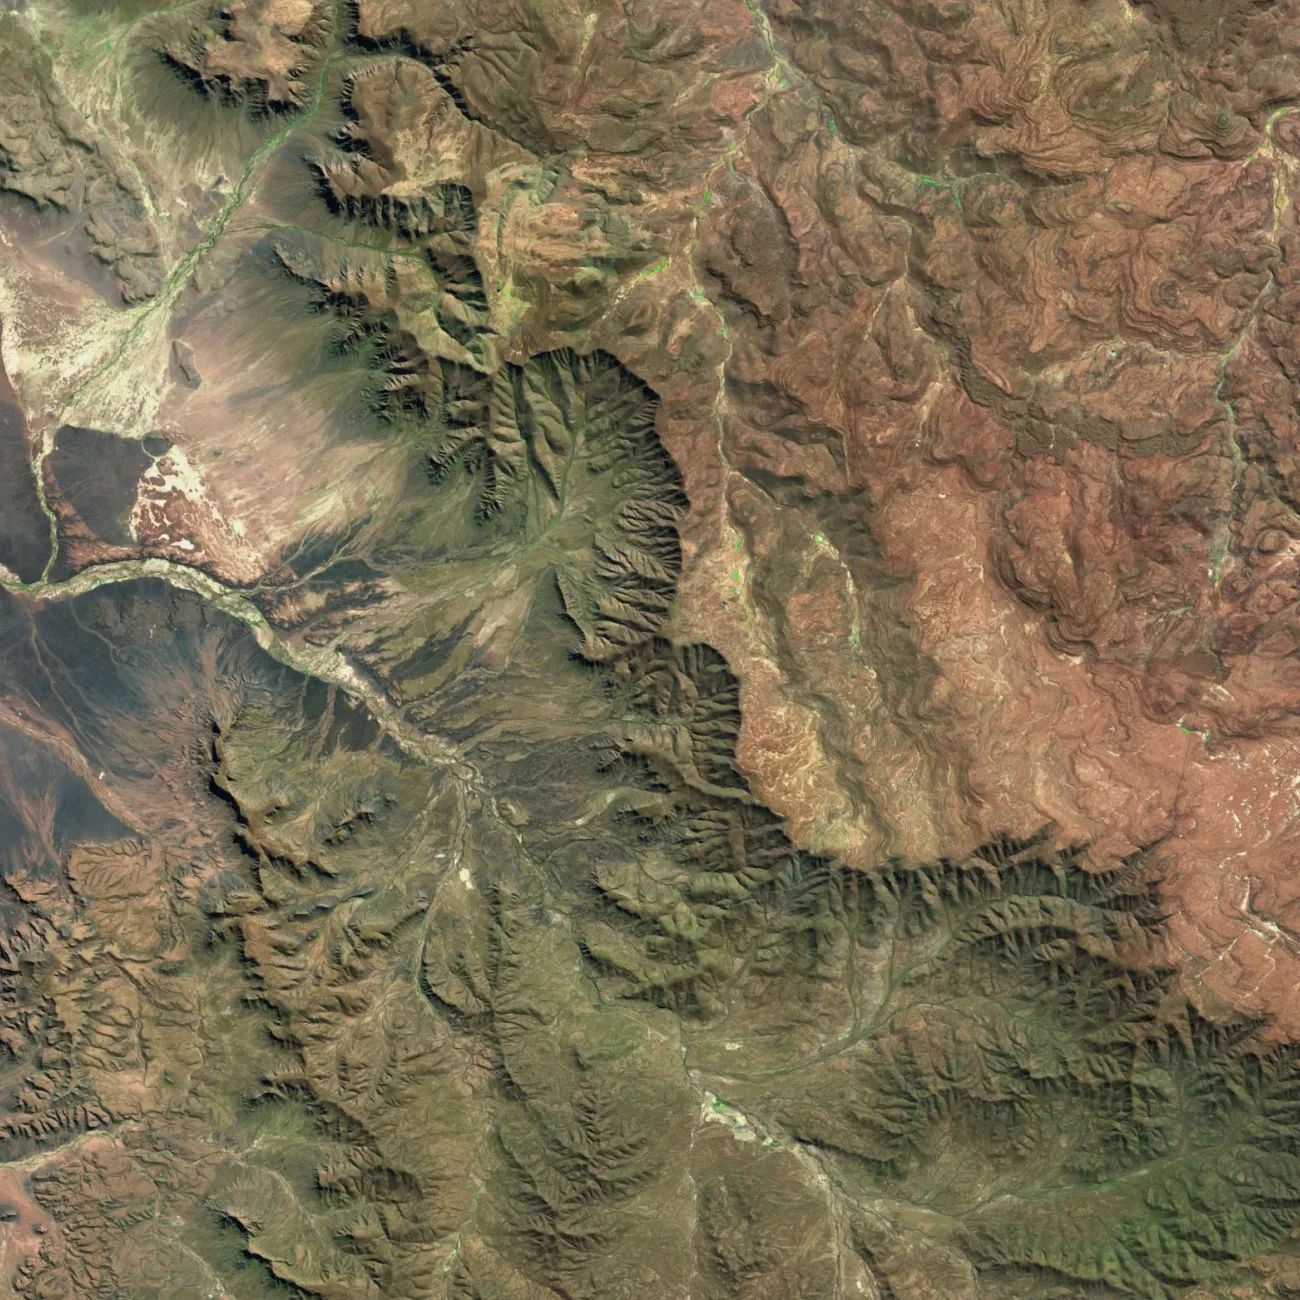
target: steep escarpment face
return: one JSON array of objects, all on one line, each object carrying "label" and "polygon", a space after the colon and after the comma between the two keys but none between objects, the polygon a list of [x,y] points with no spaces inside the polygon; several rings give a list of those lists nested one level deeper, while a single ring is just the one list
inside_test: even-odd
[{"label": "steep escarpment face", "polygon": [[1278,1298],[1300,1293],[1300,1008],[1295,1001],[1296,462],[1291,254],[1300,139],[1300,49],[1286,4],[679,2],[268,0],[172,5],[62,1],[0,16],[0,881],[0,1273],[15,1296],[426,1300]]}]

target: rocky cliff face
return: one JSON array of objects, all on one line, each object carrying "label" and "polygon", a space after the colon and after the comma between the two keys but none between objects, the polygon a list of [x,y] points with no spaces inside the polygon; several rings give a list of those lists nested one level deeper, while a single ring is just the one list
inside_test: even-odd
[{"label": "rocky cliff face", "polygon": [[1287,4],[684,2],[273,0],[175,6],[62,2],[3,15],[0,489],[0,1153],[6,1286],[39,1297],[875,1297],[882,1300],[1282,1297],[1300,1292],[1300,1039],[1294,607],[1300,598],[1293,287],[1300,132],[1300,28]]}]

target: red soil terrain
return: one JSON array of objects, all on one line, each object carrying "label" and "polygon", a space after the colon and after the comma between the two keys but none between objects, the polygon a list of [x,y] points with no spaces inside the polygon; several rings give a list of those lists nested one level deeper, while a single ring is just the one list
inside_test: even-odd
[{"label": "red soil terrain", "polygon": [[[1159,840],[1175,948],[1205,994],[1277,1018],[1278,1033],[1300,1033],[1295,907],[1300,896],[1296,636],[1298,582],[1295,178],[1300,145],[1300,39],[1293,5],[1030,4],[777,2],[767,10],[720,0],[611,9],[579,24],[526,4],[359,6],[364,35],[405,39],[447,60],[469,114],[569,170],[545,206],[502,211],[502,228],[531,239],[532,293],[514,339],[522,351],[580,337],[602,342],[663,395],[660,434],[682,468],[691,503],[677,632],[717,644],[743,681],[742,767],[801,842],[865,865],[889,854],[920,858],[1054,822],[1060,842],[1088,842],[1099,865]],[[583,210],[612,208],[651,251],[639,279],[578,285]]]},{"label": "red soil terrain", "polygon": [[[521,361],[548,347],[606,348],[661,395],[659,435],[681,468],[690,502],[674,636],[716,644],[744,684],[740,765],[800,843],[865,867],[890,855],[919,860],[1053,824],[1058,844],[1087,843],[1098,867],[1158,841],[1176,953],[1202,996],[1275,1017],[1278,1034],[1300,1034],[1297,758],[1300,434],[1295,405],[1300,110],[1300,38],[1295,5],[1129,5],[1125,0],[858,4],[855,0],[659,0],[580,12],[531,0],[453,4],[360,0],[355,39],[419,60],[353,85],[351,132],[366,160],[327,171],[340,204],[402,204],[433,176],[466,185],[479,209],[478,257],[503,355]],[[316,481],[352,479],[356,449],[317,462],[321,438],[299,413],[276,461],[262,426],[256,458],[211,458],[252,438],[223,395],[263,364],[199,321],[193,330],[204,387],[175,383],[161,423],[189,459],[181,477],[160,461],[135,512],[140,548],[247,584],[302,534],[294,510]],[[294,59],[324,20],[266,6],[239,6],[190,45],[195,76],[255,87],[270,104],[305,102]],[[66,537],[72,563],[129,554],[76,535]],[[294,476],[291,491],[266,492],[268,464]],[[183,486],[196,470],[213,504]]]},{"label": "red soil terrain", "polygon": [[1162,0],[244,0],[109,19],[0,17],[25,70],[0,108],[0,187],[39,204],[39,240],[0,212],[4,447],[24,526],[0,518],[0,825],[6,1115],[0,1263],[30,1295],[228,1294],[227,1275],[329,1297],[896,1296],[899,1300],[1300,1295],[1300,628],[1300,215],[1300,4]]}]

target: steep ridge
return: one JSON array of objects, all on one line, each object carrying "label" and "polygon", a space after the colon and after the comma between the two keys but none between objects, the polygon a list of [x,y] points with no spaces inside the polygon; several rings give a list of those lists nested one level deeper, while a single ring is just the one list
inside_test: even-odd
[{"label": "steep ridge", "polygon": [[[694,55],[663,22],[637,25],[626,96],[598,112],[559,93],[512,6],[487,6],[475,31],[453,10],[331,6],[256,1],[164,17],[154,61],[203,112],[244,114],[285,194],[224,282],[213,263],[243,204],[228,195],[207,250],[180,264],[221,303],[276,302],[310,345],[270,353],[295,390],[329,374],[349,400],[348,444],[385,465],[384,492],[312,519],[266,570],[220,584],[208,553],[151,565],[126,480],[85,483],[64,424],[44,460],[61,528],[78,481],[86,529],[114,530],[115,552],[70,551],[76,576],[19,574],[0,596],[1,1180],[20,1293],[37,1296],[606,1297],[1279,1297],[1300,1286],[1300,1061],[1283,1025],[1219,1005],[1190,979],[1170,878],[1179,826],[1132,818],[1099,850],[1021,801],[1015,825],[934,819],[924,833],[952,849],[921,854],[893,818],[913,787],[890,794],[858,731],[881,718],[987,821],[998,809],[936,737],[970,723],[918,618],[888,512],[911,468],[894,422],[969,494],[1005,489],[988,578],[1041,625],[1055,673],[1079,651],[1142,673],[1133,713],[1179,714],[1182,766],[1203,710],[1245,731],[1266,699],[1213,695],[1211,654],[1253,655],[1266,629],[1220,606],[1212,645],[1152,631],[1135,594],[1182,572],[1151,532],[1093,550],[1097,501],[1168,489],[1150,467],[1189,463],[1171,519],[1216,566],[1242,554],[1246,458],[1290,471],[1233,350],[1254,300],[1283,296],[1264,229],[1276,216],[1257,105],[1215,112],[1181,88],[1158,115],[1143,97],[1158,23],[1177,33],[1170,86],[1202,57],[1194,17],[1141,10],[1110,45],[1075,17],[1053,19],[1061,130],[1045,135],[1013,37],[962,9],[880,9],[879,54],[855,13],[792,3],[751,19],[764,102],[743,118],[758,142],[690,217],[689,299],[721,332],[717,402],[684,403],[622,338],[619,358],[592,338],[637,285],[668,272],[622,202],[590,203],[581,265],[546,225],[573,138],[647,155],[638,184],[665,183],[678,162],[636,80]],[[795,317],[838,328],[804,269],[781,140],[832,193],[838,148],[907,152],[867,177],[867,245],[896,259],[849,277],[875,294],[858,346],[868,378],[810,419],[818,359],[781,333]],[[1127,289],[1079,366],[1071,323],[1014,310],[1056,292],[1032,277],[1085,265],[1071,243],[1161,225],[1205,246],[1227,288],[1194,275],[1162,297]],[[946,171],[942,132],[873,64],[976,63],[996,46],[1008,86],[971,88],[991,155],[1015,150],[1024,169]],[[834,797],[860,800],[851,844],[765,794],[773,769],[751,761],[753,730],[782,722],[769,672],[822,721],[813,755],[786,740],[782,763],[835,762]],[[1106,123],[1122,107],[1127,130],[1209,170],[1158,222],[1107,194],[1065,194],[1077,169],[1120,150]],[[702,462],[676,454],[684,409],[725,466],[726,581],[701,535]],[[1141,410],[1112,391],[1184,394],[1221,362],[1222,399]],[[879,683],[874,713],[834,687],[846,643]],[[508,218],[542,250],[525,276],[500,251]],[[1004,244],[1031,218],[1059,240],[1049,259]],[[817,145],[807,119],[831,104],[840,144]],[[182,452],[161,438],[152,473],[183,479]],[[721,636],[693,636],[707,580]],[[835,432],[848,410],[875,424],[859,446]],[[800,68],[816,100],[777,94]]]}]

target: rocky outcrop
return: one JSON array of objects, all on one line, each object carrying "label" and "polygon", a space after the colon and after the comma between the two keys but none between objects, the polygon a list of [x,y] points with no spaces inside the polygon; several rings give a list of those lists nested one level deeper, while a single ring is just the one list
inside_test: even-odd
[{"label": "rocky outcrop", "polygon": [[93,129],[51,80],[44,55],[10,16],[0,26],[0,103],[0,188],[23,196],[38,206],[83,214],[85,233],[94,256],[114,270],[124,302],[133,303],[152,297],[161,287],[165,273],[156,232],[149,217],[145,191],[137,174],[103,135]]},{"label": "rocky outcrop", "polygon": [[[29,1292],[112,1296],[127,1286],[335,1297],[1141,1297],[1286,1296],[1300,1284],[1290,1245],[1300,1219],[1293,674],[1299,476],[1294,443],[1295,25],[1286,5],[710,2],[581,7],[536,0],[460,5],[363,0],[354,6],[257,3],[109,25],[166,85],[198,123],[181,168],[201,209],[168,298],[111,338],[87,327],[65,377],[16,290],[16,400],[62,413],[40,483],[61,544],[50,582],[13,583],[0,610],[0,837],[10,898],[0,901],[0,1101]],[[66,429],[119,429],[83,410],[125,411],[146,455],[100,476]],[[53,146],[10,169],[36,191],[63,175]]]}]

